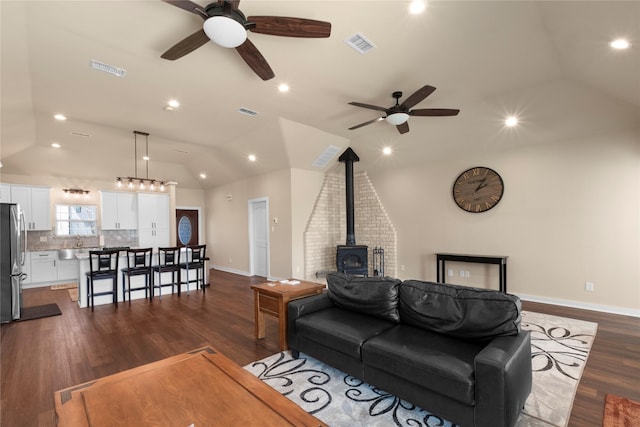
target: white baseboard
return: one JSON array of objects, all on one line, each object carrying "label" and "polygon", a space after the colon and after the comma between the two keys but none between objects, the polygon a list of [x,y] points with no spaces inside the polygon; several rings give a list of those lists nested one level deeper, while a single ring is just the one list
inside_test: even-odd
[{"label": "white baseboard", "polygon": [[249,277],[250,273],[246,271],[243,271],[226,267],[222,266],[214,265],[210,267],[210,268],[234,274],[236,274]]},{"label": "white baseboard", "polygon": [[603,312],[640,318],[640,310],[628,308],[597,304],[586,303],[577,301],[559,299],[544,297],[522,294],[515,294],[521,299],[527,301],[556,305],[588,310]]}]

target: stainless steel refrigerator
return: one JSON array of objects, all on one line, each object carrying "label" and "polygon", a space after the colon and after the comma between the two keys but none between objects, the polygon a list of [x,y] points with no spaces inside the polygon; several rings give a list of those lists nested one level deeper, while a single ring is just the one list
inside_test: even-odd
[{"label": "stainless steel refrigerator", "polygon": [[18,204],[1,203],[0,208],[0,322],[4,323],[20,319],[22,304],[22,287],[21,283],[27,275],[22,270],[25,261],[26,239],[24,216]]}]

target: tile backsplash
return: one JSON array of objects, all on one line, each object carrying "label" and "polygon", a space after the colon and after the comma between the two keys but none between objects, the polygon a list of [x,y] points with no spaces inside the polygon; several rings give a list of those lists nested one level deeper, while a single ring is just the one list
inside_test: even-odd
[{"label": "tile backsplash", "polygon": [[[138,247],[138,230],[105,230],[94,236],[57,236],[53,230],[50,231],[27,231],[27,250],[33,251],[38,250],[53,250],[63,248],[71,248],[79,246],[83,247],[118,246],[123,246]],[[100,234],[103,236],[103,244],[101,244]]]}]

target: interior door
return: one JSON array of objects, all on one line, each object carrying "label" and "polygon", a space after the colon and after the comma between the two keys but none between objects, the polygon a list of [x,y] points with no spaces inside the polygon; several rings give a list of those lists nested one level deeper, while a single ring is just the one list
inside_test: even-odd
[{"label": "interior door", "polygon": [[177,246],[194,245],[199,244],[198,239],[199,234],[198,225],[199,218],[198,215],[198,210],[184,209],[176,209],[176,238]]},{"label": "interior door", "polygon": [[250,201],[250,216],[251,220],[250,229],[252,245],[251,258],[252,274],[257,276],[268,277],[269,272],[268,269],[269,262],[268,255],[269,251],[268,230],[268,208],[266,199],[258,199]]}]

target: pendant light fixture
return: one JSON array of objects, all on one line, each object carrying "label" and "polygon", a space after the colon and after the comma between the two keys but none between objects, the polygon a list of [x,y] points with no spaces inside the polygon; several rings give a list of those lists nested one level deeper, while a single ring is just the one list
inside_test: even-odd
[{"label": "pendant light fixture", "polygon": [[[149,133],[137,131],[133,131],[134,137],[134,177],[116,177],[116,185],[120,188],[126,184],[129,189],[133,190],[137,188],[139,190],[144,190],[148,189],[154,191],[158,189],[163,192],[165,188],[165,182],[155,179],[149,177],[149,162],[148,141]],[[138,177],[137,139],[139,135],[145,137],[145,153],[143,157],[146,169],[145,177]]]}]

